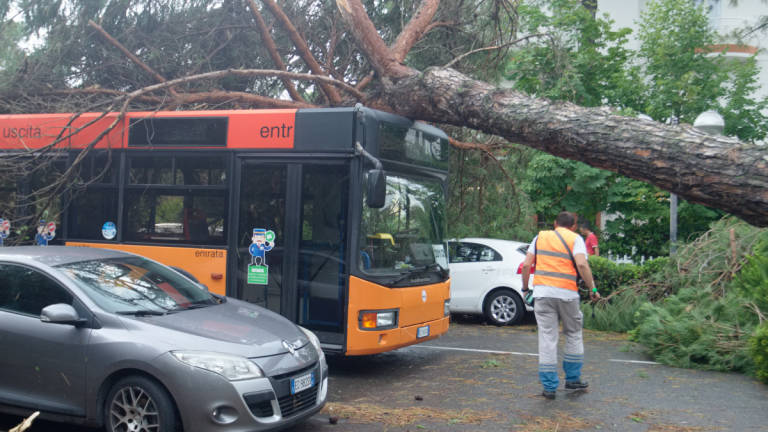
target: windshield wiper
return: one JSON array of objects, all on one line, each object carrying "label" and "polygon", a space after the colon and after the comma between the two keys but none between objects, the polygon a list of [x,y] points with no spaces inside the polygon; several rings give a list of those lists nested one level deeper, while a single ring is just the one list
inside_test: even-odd
[{"label": "windshield wiper", "polygon": [[445,278],[446,274],[446,270],[436,263],[410,268],[404,273],[388,282],[387,285],[395,285],[416,274],[431,270],[439,270],[441,277]]},{"label": "windshield wiper", "polygon": [[118,311],[114,313],[124,315],[130,315],[139,317],[144,316],[159,316],[166,315],[166,311],[149,310],[141,309],[143,310],[123,311]]},{"label": "windshield wiper", "polygon": [[198,309],[204,308],[216,305],[221,303],[191,303],[185,306],[178,306],[170,310],[169,313],[173,313],[187,310]]}]

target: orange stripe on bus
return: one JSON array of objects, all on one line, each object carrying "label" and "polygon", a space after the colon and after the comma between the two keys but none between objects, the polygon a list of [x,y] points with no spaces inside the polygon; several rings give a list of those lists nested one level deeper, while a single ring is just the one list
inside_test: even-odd
[{"label": "orange stripe on bus", "polygon": [[214,278],[226,274],[227,251],[222,249],[210,249],[179,247],[119,244],[111,243],[66,242],[66,246],[80,246],[110,249],[128,252],[147,257],[167,265],[182,268],[196,277],[199,281],[207,286],[211,292],[221,295],[226,295],[226,277]]},{"label": "orange stripe on bus", "polygon": [[[126,148],[128,119],[165,118],[228,117],[227,149],[294,149],[296,127],[295,120],[297,109],[268,109],[262,110],[181,111],[159,112],[129,112],[107,133],[101,138],[100,134],[113,124],[118,115],[112,112],[101,118],[102,113],[85,113],[72,120],[74,115],[66,113],[46,114],[0,115],[0,149],[20,149],[25,150],[40,149],[53,143],[57,138],[66,137],[55,146],[60,149],[83,149],[99,137],[95,148],[108,149]],[[185,148],[183,145],[174,148]]]}]

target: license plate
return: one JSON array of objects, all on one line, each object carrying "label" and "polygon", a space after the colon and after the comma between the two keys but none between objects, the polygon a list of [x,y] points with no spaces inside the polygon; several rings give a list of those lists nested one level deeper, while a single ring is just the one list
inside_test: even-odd
[{"label": "license plate", "polygon": [[427,326],[419,327],[417,330],[417,338],[421,338],[429,336],[429,333],[430,329],[428,324]]},{"label": "license plate", "polygon": [[295,394],[302,391],[312,387],[315,385],[315,381],[314,372],[294,378],[292,378],[290,382],[291,390],[291,394]]}]

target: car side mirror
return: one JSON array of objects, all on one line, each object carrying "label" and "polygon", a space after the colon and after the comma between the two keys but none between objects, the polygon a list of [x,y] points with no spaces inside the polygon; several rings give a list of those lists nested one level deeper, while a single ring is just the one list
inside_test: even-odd
[{"label": "car side mirror", "polygon": [[80,318],[73,306],[63,303],[58,303],[47,306],[41,310],[40,320],[43,322],[57,324],[65,324],[77,326],[80,326],[88,322],[86,319]]},{"label": "car side mirror", "polygon": [[384,170],[380,169],[372,169],[368,171],[367,184],[367,206],[371,208],[381,208],[385,206],[386,190],[386,175]]}]

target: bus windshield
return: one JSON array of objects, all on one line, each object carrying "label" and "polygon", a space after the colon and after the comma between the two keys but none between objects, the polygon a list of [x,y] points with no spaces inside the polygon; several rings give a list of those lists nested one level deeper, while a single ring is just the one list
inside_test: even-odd
[{"label": "bus windshield", "polygon": [[441,272],[446,267],[444,247],[442,241],[445,224],[445,207],[443,190],[440,181],[388,173],[386,185],[386,200],[383,208],[374,208],[364,207],[360,233],[362,271],[373,276],[389,276],[407,274],[412,272],[429,270]]}]

